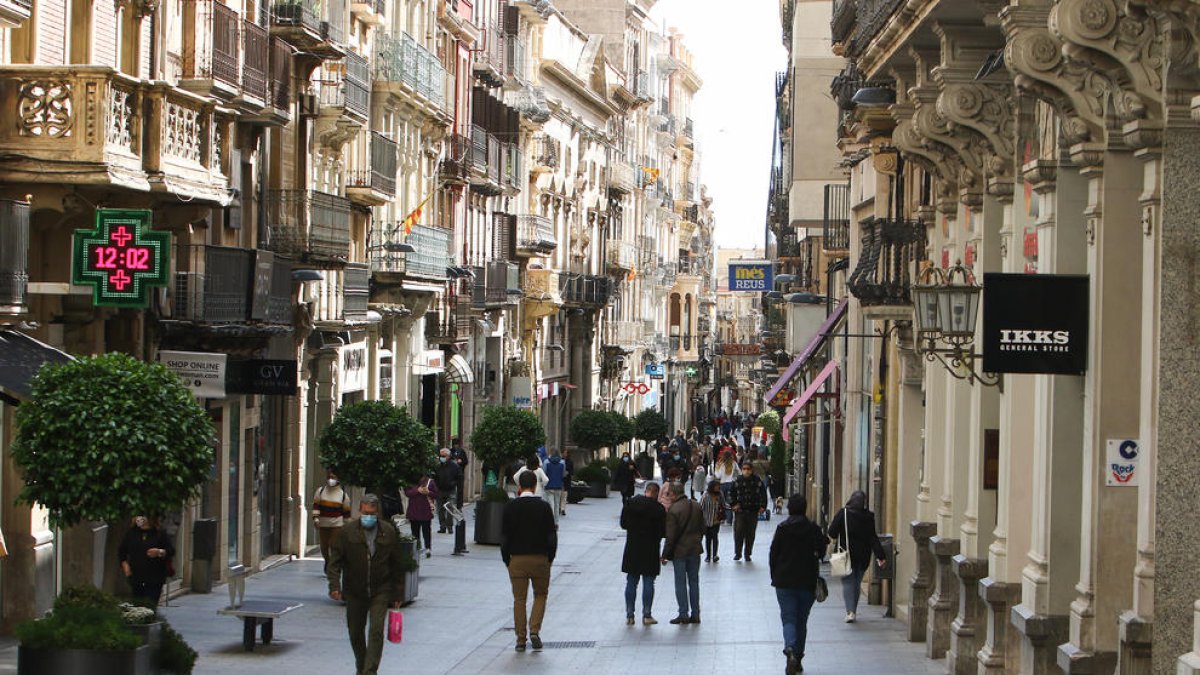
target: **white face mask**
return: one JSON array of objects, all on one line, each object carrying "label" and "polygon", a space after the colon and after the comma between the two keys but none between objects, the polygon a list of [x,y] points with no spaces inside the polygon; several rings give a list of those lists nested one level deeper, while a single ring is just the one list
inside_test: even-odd
[{"label": "white face mask", "polygon": [[337,486],[339,482],[337,479],[331,478],[327,480],[327,482],[330,487],[335,487]]}]

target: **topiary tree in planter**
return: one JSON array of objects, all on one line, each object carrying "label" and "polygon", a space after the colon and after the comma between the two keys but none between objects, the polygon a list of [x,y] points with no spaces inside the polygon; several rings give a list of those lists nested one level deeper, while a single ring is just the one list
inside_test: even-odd
[{"label": "topiary tree in planter", "polygon": [[377,494],[394,495],[401,486],[414,484],[434,467],[436,460],[435,443],[432,431],[401,408],[387,401],[376,400],[352,403],[341,407],[319,438],[319,461],[346,483],[361,486]]},{"label": "topiary tree in planter", "polygon": [[638,413],[634,418],[635,432],[635,438],[651,444],[667,434],[668,426],[665,416],[660,412],[652,408],[647,408]]},{"label": "topiary tree in planter", "polygon": [[781,420],[778,412],[774,410],[770,410],[760,414],[757,418],[757,426],[761,426],[765,433],[774,436],[779,435],[781,428]]},{"label": "topiary tree in planter", "polygon": [[632,419],[617,411],[611,411],[609,413],[613,433],[611,447],[615,448],[634,439],[636,434],[636,425]]},{"label": "topiary tree in planter", "polygon": [[44,366],[32,380],[32,399],[22,404],[16,412],[17,431],[11,451],[25,483],[17,501],[27,504],[39,503],[47,508],[52,526],[68,527],[86,520],[117,523],[139,514],[155,516],[170,512],[195,495],[212,471],[215,434],[208,415],[180,379],[160,364],[141,361],[120,352]]},{"label": "topiary tree in planter", "polygon": [[[493,406],[484,408],[482,417],[475,427],[470,438],[472,449],[482,465],[485,473],[485,482],[493,485],[486,489],[482,500],[476,503],[474,539],[479,544],[500,544],[502,515],[507,496],[503,489],[497,483],[502,481],[505,467],[534,453],[546,440],[545,431],[538,417],[531,412],[511,406]],[[488,478],[488,472],[495,472],[495,478]]]},{"label": "topiary tree in planter", "polygon": [[612,417],[607,411],[585,409],[580,411],[571,421],[569,429],[571,440],[579,447],[593,453],[604,447],[610,446],[617,435]]}]

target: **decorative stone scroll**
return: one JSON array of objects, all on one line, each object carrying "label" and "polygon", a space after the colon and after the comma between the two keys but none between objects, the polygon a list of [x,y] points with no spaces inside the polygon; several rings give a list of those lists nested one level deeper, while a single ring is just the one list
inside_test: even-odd
[{"label": "decorative stone scroll", "polygon": [[18,117],[21,136],[45,138],[68,137],[72,135],[74,120],[74,109],[71,83],[64,81],[48,81],[37,80],[22,83],[18,93]]}]

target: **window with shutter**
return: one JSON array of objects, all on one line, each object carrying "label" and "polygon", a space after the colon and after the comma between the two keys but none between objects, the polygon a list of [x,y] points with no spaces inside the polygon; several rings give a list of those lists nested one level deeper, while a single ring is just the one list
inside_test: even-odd
[{"label": "window with shutter", "polygon": [[492,226],[493,259],[497,261],[511,261],[516,259],[515,250],[515,236],[516,216],[504,213],[494,213]]}]

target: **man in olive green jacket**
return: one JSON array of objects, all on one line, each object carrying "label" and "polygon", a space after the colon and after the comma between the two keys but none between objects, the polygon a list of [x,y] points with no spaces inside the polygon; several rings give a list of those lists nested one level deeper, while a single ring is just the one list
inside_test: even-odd
[{"label": "man in olive green jacket", "polygon": [[[367,494],[361,499],[359,519],[347,521],[331,545],[328,569],[329,595],[333,600],[345,600],[347,624],[356,663],[356,675],[376,675],[381,661],[388,606],[399,607],[402,599],[403,567],[398,533],[391,523],[379,519],[380,507],[378,496]],[[366,635],[368,615],[371,629]]]}]

